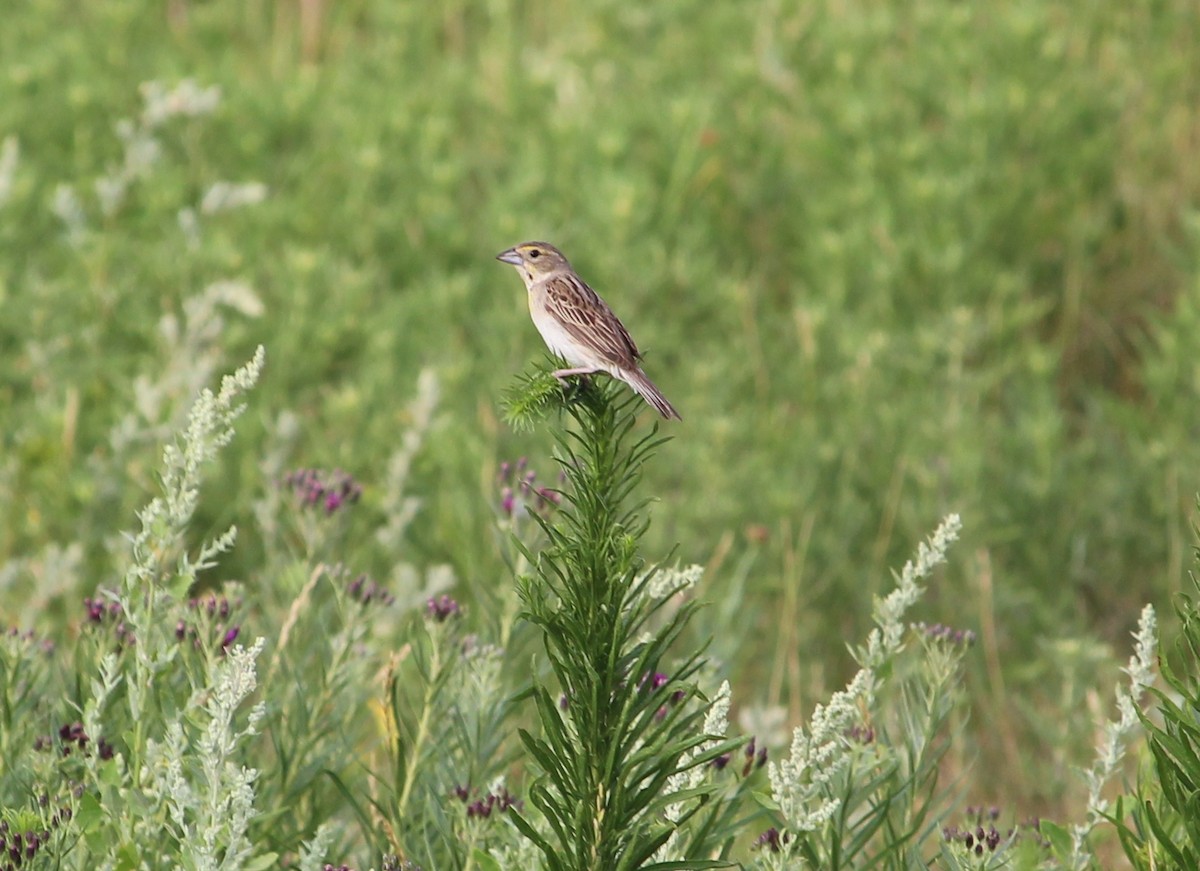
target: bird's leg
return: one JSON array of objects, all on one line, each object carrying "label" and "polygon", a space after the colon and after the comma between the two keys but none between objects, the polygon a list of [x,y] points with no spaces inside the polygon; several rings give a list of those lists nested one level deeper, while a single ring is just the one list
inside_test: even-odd
[{"label": "bird's leg", "polygon": [[563,369],[555,370],[552,374],[556,379],[563,380],[567,377],[577,375],[590,375],[601,370],[594,367],[576,367],[578,368]]}]

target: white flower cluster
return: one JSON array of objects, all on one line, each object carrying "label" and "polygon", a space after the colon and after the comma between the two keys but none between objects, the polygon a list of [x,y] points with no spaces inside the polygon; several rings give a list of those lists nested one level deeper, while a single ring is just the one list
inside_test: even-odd
[{"label": "white flower cluster", "polygon": [[[731,687],[727,680],[721,684],[712,700],[704,721],[703,732],[712,738],[683,756],[679,762],[679,770],[668,778],[663,794],[668,795],[698,787],[706,777],[709,767],[689,763],[718,744],[726,735],[729,726],[728,719],[731,703]],[[654,855],[657,862],[677,861],[686,858],[676,852],[677,834],[676,829]],[[684,802],[677,802],[667,806],[664,812],[666,819],[673,823],[678,821],[684,809]]]},{"label": "white flower cluster", "polygon": [[[254,782],[259,772],[237,764],[237,746],[256,734],[266,710],[262,701],[251,709],[244,729],[236,728],[236,711],[257,687],[255,663],[265,644],[260,637],[249,650],[239,645],[229,648],[225,657],[212,663],[208,685],[199,689],[193,699],[195,707],[185,719],[207,722],[193,748],[182,725],[184,717],[170,724],[164,742],[148,742],[148,793],[165,802],[177,842],[189,859],[188,866],[200,869],[236,868],[252,856],[252,847],[246,833],[254,816]],[[190,764],[195,759],[198,769]]]},{"label": "white flower cluster", "polygon": [[923,591],[919,582],[944,560],[949,545],[958,537],[962,522],[956,513],[944,519],[928,542],[921,543],[915,560],[909,560],[900,574],[896,588],[885,598],[876,601],[874,611],[877,628],[870,633],[866,648],[856,652],[861,668],[845,690],[835,693],[827,704],[816,707],[807,730],[803,726],[795,728],[788,758],[780,763],[770,763],[768,771],[773,795],[787,826],[784,834],[814,831],[827,823],[840,808],[841,800],[835,796],[837,782],[848,770],[855,747],[846,732],[862,719],[863,713],[872,704],[878,671],[900,650],[905,625],[904,614],[920,597]]},{"label": "white flower cluster", "polygon": [[163,454],[163,501],[155,499],[142,514],[154,515],[165,510],[165,519],[173,528],[182,529],[190,519],[198,501],[198,486],[200,479],[200,467],[214,458],[220,449],[229,443],[233,436],[233,423],[245,409],[239,398],[257,383],[265,362],[265,350],[259,345],[253,358],[233,373],[224,377],[220,391],[216,394],[204,388],[191,408],[181,444],[167,444]]},{"label": "white flower cluster", "polygon": [[664,567],[657,569],[647,586],[645,595],[652,600],[657,600],[673,592],[680,593],[693,589],[702,577],[704,569],[701,565],[694,564],[683,568],[675,567]]},{"label": "white flower cluster", "polygon": [[218,181],[210,186],[201,199],[200,212],[206,215],[214,214],[260,203],[266,198],[268,191],[267,186],[261,182],[237,183],[225,181]]},{"label": "white flower cluster", "polygon": [[940,524],[929,541],[920,543],[915,563],[912,559],[906,563],[899,577],[897,586],[885,599],[875,601],[873,616],[878,628],[869,635],[866,651],[859,656],[860,665],[876,670],[898,651],[905,628],[903,615],[921,596],[923,589],[918,583],[927,577],[935,567],[943,562],[950,544],[957,540],[961,527],[961,520],[958,514],[950,514]]},{"label": "white flower cluster", "polygon": [[216,281],[206,286],[202,292],[184,299],[182,316],[168,312],[159,321],[158,328],[167,356],[151,375],[142,374],[135,377],[134,408],[122,417],[109,433],[114,455],[121,455],[128,447],[166,438],[177,426],[183,400],[189,400],[211,382],[223,356],[222,338],[226,330],[227,313],[231,311],[250,318],[260,317],[266,310],[262,300],[248,284],[238,281]]},{"label": "white flower cluster", "polygon": [[156,81],[144,83],[141,88],[144,103],[142,113],[136,120],[122,119],[115,124],[117,136],[123,143],[124,151],[121,164],[96,180],[94,186],[103,215],[112,216],[124,201],[130,185],[136,180],[146,177],[162,156],[162,146],[154,131],[176,116],[193,117],[209,114],[220,104],[220,91],[218,87],[201,88],[194,80],[186,79],[171,89]]},{"label": "white flower cluster", "polygon": [[814,831],[831,818],[840,806],[840,800],[831,796],[827,786],[838,779],[849,766],[851,745],[845,733],[861,716],[861,707],[870,697],[874,676],[868,669],[861,669],[845,690],[834,693],[827,705],[820,705],[814,710],[808,732],[802,726],[795,729],[789,757],[779,764],[771,762],[768,769],[772,793],[791,832]]},{"label": "white flower cluster", "polygon": [[[221,93],[217,86],[203,87],[189,78],[170,88],[157,80],[142,84],[143,109],[136,118],[122,118],[115,123],[115,132],[123,147],[121,161],[93,182],[94,195],[104,217],[114,216],[124,203],[133,184],[148,177],[163,157],[164,150],[160,137],[161,129],[174,118],[194,118],[211,114],[220,105]],[[200,241],[200,215],[210,215],[262,202],[268,194],[267,186],[257,181],[243,183],[219,181],[209,186],[197,207],[188,206],[178,210],[177,221],[189,245],[196,248]],[[80,196],[72,186],[62,183],[54,192],[51,208],[65,226],[68,241],[74,246],[80,243],[87,229],[88,218]],[[0,151],[0,206],[8,196],[17,157],[16,139],[9,138]]]},{"label": "white flower cluster", "polygon": [[51,209],[63,224],[65,229],[68,242],[73,245],[77,245],[82,239],[87,227],[87,217],[79,198],[73,187],[66,184],[58,184],[55,189],[51,202]]},{"label": "white flower cluster", "polygon": [[1117,687],[1116,698],[1119,717],[1105,725],[1103,742],[1097,750],[1097,759],[1084,774],[1088,787],[1087,821],[1072,827],[1072,848],[1071,867],[1078,869],[1089,867],[1090,861],[1085,840],[1094,827],[1103,820],[1109,809],[1109,802],[1102,794],[1103,787],[1120,770],[1127,742],[1139,725],[1137,710],[1138,701],[1145,690],[1153,683],[1157,651],[1157,627],[1156,614],[1152,605],[1148,604],[1142,610],[1135,638],[1135,649],[1124,672],[1129,678],[1129,688]]},{"label": "white flower cluster", "polygon": [[[142,529],[131,538],[131,560],[122,580],[121,605],[139,641],[135,648],[136,677],[130,682],[128,699],[134,719],[142,716],[141,706],[157,668],[155,657],[173,657],[173,650],[160,649],[149,640],[159,635],[154,614],[156,599],[165,596],[168,582],[175,591],[186,590],[201,570],[210,566],[215,557],[231,548],[237,533],[234,527],[201,546],[195,558],[178,551],[178,544],[198,504],[201,467],[216,456],[217,452],[233,438],[233,423],[245,408],[237,400],[256,383],[264,365],[265,351],[260,345],[252,360],[224,379],[219,394],[205,388],[194,403],[179,442],[168,444],[163,450],[162,495],[153,499],[138,514]],[[178,562],[173,568],[165,564],[174,554]]]},{"label": "white flower cluster", "polygon": [[140,88],[144,103],[141,119],[143,126],[154,129],[173,117],[197,117],[210,114],[220,105],[221,93],[219,86],[202,87],[189,77],[170,89],[158,81],[145,82]]},{"label": "white flower cluster", "polygon": [[0,207],[4,206],[11,197],[15,182],[15,177],[20,153],[19,142],[15,136],[7,136],[0,146]]},{"label": "white flower cluster", "polygon": [[400,445],[389,458],[387,470],[381,490],[381,511],[388,520],[375,533],[377,541],[386,548],[398,553],[403,548],[405,532],[421,506],[421,499],[408,493],[407,484],[412,462],[431,429],[434,414],[440,399],[440,385],[436,372],[431,368],[424,368],[418,375],[416,396],[408,405],[408,414],[411,424],[400,440]]}]

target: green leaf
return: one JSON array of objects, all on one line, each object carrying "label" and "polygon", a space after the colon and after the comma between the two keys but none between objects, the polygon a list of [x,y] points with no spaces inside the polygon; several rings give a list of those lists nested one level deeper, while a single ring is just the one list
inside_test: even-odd
[{"label": "green leaf", "polygon": [[277,867],[278,863],[278,854],[274,853],[268,853],[251,860],[242,866],[246,871],[266,871],[266,869]]},{"label": "green leaf", "polygon": [[472,857],[475,864],[481,871],[505,871],[494,857],[480,849],[476,848],[472,853]]},{"label": "green leaf", "polygon": [[1049,841],[1054,852],[1059,856],[1069,856],[1072,848],[1072,837],[1070,832],[1064,827],[1050,821],[1042,820],[1039,825],[1039,832]]}]

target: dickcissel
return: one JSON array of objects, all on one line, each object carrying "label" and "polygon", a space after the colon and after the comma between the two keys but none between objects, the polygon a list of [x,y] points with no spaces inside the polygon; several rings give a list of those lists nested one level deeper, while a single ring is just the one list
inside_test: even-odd
[{"label": "dickcissel", "polygon": [[550,350],[570,364],[571,368],[559,369],[553,373],[558,379],[604,371],[629,385],[665,418],[681,420],[677,411],[640,368],[641,354],[625,327],[600,296],[577,275],[564,255],[553,246],[543,242],[526,242],[500,253],[496,259],[515,267],[528,290],[528,303],[533,322]]}]

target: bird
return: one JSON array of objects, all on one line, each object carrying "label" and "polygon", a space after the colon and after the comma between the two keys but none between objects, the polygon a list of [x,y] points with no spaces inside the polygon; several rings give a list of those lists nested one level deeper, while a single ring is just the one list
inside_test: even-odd
[{"label": "bird", "polygon": [[579,277],[561,251],[546,242],[531,241],[519,244],[496,255],[497,260],[515,267],[527,288],[529,309],[533,322],[551,352],[565,360],[571,367],[556,370],[552,374],[561,381],[571,376],[604,372],[626,383],[666,419],[682,419],[677,411],[640,367],[642,355],[626,329],[605,301]]}]

